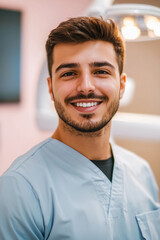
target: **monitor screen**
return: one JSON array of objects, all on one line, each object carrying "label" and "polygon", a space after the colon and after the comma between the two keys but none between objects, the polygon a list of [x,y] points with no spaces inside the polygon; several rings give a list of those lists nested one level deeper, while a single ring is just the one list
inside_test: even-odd
[{"label": "monitor screen", "polygon": [[21,12],[17,11],[9,10],[0,8],[0,103],[20,102],[20,53],[21,33]]}]

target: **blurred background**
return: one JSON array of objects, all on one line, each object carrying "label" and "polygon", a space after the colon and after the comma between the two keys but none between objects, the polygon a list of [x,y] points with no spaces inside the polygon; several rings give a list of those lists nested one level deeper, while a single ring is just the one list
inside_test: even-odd
[{"label": "blurred background", "polygon": [[[53,106],[48,96],[46,77],[48,76],[46,63],[45,48],[45,42],[50,31],[57,26],[60,22],[69,18],[78,16],[85,15],[95,1],[89,0],[25,0],[0,0],[0,175],[4,172],[17,157],[27,151],[33,146],[51,135],[57,124],[57,117]],[[120,106],[119,113],[114,117],[112,128],[112,137],[114,141],[123,147],[133,151],[147,160],[151,166],[160,187],[160,93],[160,39],[155,40],[143,41],[126,41],[126,50],[125,71],[128,77],[127,91],[125,97]],[[111,5],[128,3],[149,4],[160,8],[160,0],[142,0],[136,1],[126,0],[116,0],[114,1],[109,1]]]}]

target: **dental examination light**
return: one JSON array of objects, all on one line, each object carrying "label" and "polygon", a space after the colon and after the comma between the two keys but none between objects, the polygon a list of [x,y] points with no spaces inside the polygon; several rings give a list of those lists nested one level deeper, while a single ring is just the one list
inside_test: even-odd
[{"label": "dental examination light", "polygon": [[116,22],[123,37],[126,41],[142,41],[160,39],[160,8],[151,5],[141,4],[117,4],[113,5],[114,0],[105,1],[107,0],[95,0],[90,7],[86,13],[86,15],[91,16],[101,16],[105,19],[109,18],[114,20]]},{"label": "dental examination light", "polygon": [[118,4],[112,6],[106,10],[107,11],[103,14],[104,19],[106,18],[110,18],[114,20],[118,25],[120,31],[121,31],[122,35],[126,41],[144,41],[149,40],[160,39],[160,8],[154,6],[142,4]]}]

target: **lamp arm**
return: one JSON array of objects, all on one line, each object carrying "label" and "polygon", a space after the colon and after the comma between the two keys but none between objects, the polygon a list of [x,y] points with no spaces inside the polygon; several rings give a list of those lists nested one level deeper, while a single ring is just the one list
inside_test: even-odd
[{"label": "lamp arm", "polygon": [[85,15],[90,16],[103,16],[107,9],[108,8],[111,6],[114,1],[115,0],[94,0],[87,10],[86,9]]}]

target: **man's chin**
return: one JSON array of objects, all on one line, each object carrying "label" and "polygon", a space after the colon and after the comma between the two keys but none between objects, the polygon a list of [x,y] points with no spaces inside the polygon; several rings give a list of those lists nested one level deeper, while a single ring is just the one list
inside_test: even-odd
[{"label": "man's chin", "polygon": [[99,123],[95,123],[91,121],[90,120],[85,122],[86,123],[81,124],[73,122],[71,123],[72,122],[67,122],[63,120],[65,119],[62,119],[66,126],[67,128],[67,126],[73,130],[77,131],[81,133],[95,133],[103,129],[110,121],[111,120],[107,121],[104,121]]}]

